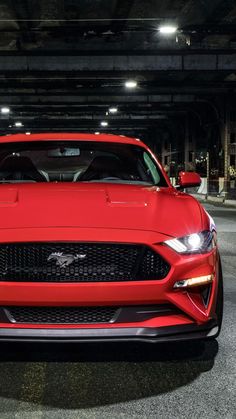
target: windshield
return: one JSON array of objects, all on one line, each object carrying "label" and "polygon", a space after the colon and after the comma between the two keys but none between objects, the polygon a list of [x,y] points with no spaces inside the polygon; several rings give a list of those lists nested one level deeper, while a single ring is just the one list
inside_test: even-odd
[{"label": "windshield", "polygon": [[151,156],[143,147],[128,144],[88,141],[39,141],[37,142],[25,142],[5,143],[0,145],[0,183],[35,182],[98,182],[140,184],[164,186],[168,186],[160,170]]}]

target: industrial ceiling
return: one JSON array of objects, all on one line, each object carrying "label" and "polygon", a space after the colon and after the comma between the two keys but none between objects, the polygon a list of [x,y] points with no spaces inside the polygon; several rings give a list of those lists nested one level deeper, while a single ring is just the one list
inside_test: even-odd
[{"label": "industrial ceiling", "polygon": [[[142,136],[165,129],[175,131],[180,128],[184,115],[188,114],[203,126],[216,123],[221,116],[222,103],[234,104],[236,84],[236,1],[230,0],[147,0],[0,0],[0,107],[9,107],[9,111],[1,114],[1,134],[28,131],[101,131]],[[163,33],[162,27],[172,27],[172,33]],[[134,82],[133,87],[127,86],[126,81]]]}]

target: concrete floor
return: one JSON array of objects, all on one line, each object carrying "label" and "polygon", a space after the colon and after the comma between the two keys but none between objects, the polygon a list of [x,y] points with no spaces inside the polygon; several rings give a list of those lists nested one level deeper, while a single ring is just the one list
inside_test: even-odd
[{"label": "concrete floor", "polygon": [[114,418],[200,418],[215,419],[224,417],[224,419],[236,418],[236,280],[235,276],[236,266],[236,210],[217,207],[207,204],[206,207],[214,218],[218,227],[225,282],[225,309],[223,329],[219,339],[203,345],[199,352],[194,344],[178,344],[153,346],[133,344],[91,345],[52,345],[0,344],[0,419],[9,418],[46,418],[51,419]]}]

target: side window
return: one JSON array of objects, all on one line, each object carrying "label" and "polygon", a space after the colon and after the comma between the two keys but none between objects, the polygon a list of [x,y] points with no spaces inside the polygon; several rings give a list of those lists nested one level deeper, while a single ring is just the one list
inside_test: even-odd
[{"label": "side window", "polygon": [[146,164],[148,171],[151,175],[155,184],[159,184],[160,180],[160,177],[156,166],[152,159],[149,155],[148,153],[144,152],[143,156],[145,164]]}]

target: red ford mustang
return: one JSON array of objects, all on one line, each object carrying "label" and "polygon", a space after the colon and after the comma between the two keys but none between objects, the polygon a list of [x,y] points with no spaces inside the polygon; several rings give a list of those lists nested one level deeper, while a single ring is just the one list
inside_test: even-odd
[{"label": "red ford mustang", "polygon": [[140,140],[115,135],[71,134],[43,134],[3,136],[0,141],[0,338],[4,340],[62,340],[69,341],[118,340],[169,341],[213,337],[218,335],[221,327],[223,298],[222,273],[213,220],[194,198],[182,192],[183,188],[199,185],[200,181],[198,174],[181,172],[177,188],[173,187],[161,166],[151,152]]}]

